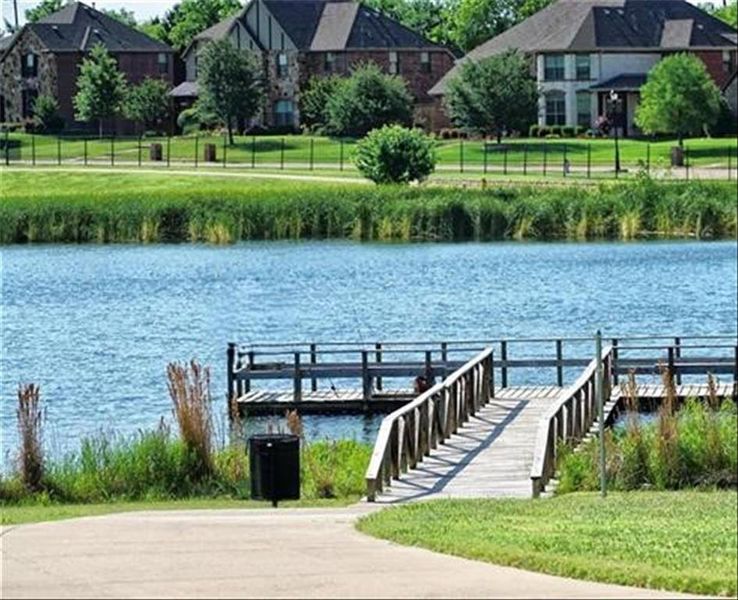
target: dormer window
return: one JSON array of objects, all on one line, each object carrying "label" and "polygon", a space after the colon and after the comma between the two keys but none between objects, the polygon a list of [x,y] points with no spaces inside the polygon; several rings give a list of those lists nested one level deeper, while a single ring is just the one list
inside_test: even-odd
[{"label": "dormer window", "polygon": [[37,76],[38,68],[38,57],[33,53],[28,53],[22,56],[22,76],[26,78],[35,77]]},{"label": "dormer window", "polygon": [[169,69],[169,65],[168,56],[166,53],[158,53],[158,70],[159,74],[167,74]]}]

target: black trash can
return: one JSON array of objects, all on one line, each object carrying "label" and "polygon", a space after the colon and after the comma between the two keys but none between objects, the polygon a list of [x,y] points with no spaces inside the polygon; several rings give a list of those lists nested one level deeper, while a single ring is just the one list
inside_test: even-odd
[{"label": "black trash can", "polygon": [[249,452],[251,487],[251,498],[258,500],[270,500],[275,507],[279,500],[295,500],[300,498],[300,470],[299,437],[291,434],[261,434],[250,437],[249,442]]}]

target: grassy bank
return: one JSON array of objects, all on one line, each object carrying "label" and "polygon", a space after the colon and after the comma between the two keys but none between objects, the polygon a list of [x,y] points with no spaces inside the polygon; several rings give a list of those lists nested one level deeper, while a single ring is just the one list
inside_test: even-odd
[{"label": "grassy bank", "polygon": [[270,181],[177,177],[161,174],[44,173],[42,186],[36,173],[10,171],[3,173],[3,199],[0,203],[0,243],[53,242],[154,242],[203,241],[221,243],[258,239],[345,238],[368,240],[634,239],[643,236],[727,237],[735,235],[737,191],[732,183],[702,182],[662,183],[643,177],[631,182],[587,187],[546,188],[520,187],[480,190],[433,187],[405,188]]},{"label": "grassy bank", "polygon": [[604,500],[594,494],[570,494],[543,501],[503,500],[449,500],[417,503],[383,511],[363,518],[358,526],[361,531],[384,539],[463,557],[559,575],[612,583],[716,595],[735,595],[738,564],[738,497],[732,492],[636,492],[611,494]]}]

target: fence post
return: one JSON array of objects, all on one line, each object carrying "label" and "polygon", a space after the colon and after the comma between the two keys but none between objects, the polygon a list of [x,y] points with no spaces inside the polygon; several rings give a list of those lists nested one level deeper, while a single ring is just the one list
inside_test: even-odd
[{"label": "fence post", "polygon": [[198,162],[199,142],[199,136],[197,133],[195,136],[194,157],[194,167],[198,169]]},{"label": "fence post", "polygon": [[464,147],[463,138],[459,137],[459,157],[460,173],[464,173]]},{"label": "fence post", "polygon": [[689,181],[689,154],[688,149],[685,145],[684,151],[685,167],[685,172],[686,180]]},{"label": "fence post", "polygon": [[363,399],[365,402],[371,399],[372,390],[371,387],[371,380],[368,369],[368,351],[362,350],[361,354],[362,370],[362,387]]},{"label": "fence post", "polygon": [[280,169],[283,170],[285,165],[284,166],[285,148],[285,138],[283,137],[281,138],[280,157]]},{"label": "fence post", "polygon": [[140,134],[138,140],[138,166],[141,167],[142,163],[142,140],[143,134]]},{"label": "fence post", "polygon": [[732,147],[728,146],[728,181],[730,181],[732,176],[732,172],[731,174],[732,168]]},{"label": "fence post", "polygon": [[251,161],[251,167],[255,169],[256,142],[256,136],[252,134]]},{"label": "fence post", "polygon": [[508,149],[506,146],[503,151],[503,174],[507,176],[508,170]]},{"label": "fence post", "polygon": [[87,166],[88,162],[88,140],[86,136],[84,139],[84,165]]},{"label": "fence post", "polygon": [[[681,357],[681,341],[680,337],[674,337],[674,357],[677,359]],[[677,385],[681,385],[681,374],[677,369],[675,373],[675,380]]]},{"label": "fence post", "polygon": [[312,136],[310,139],[310,170],[312,171],[314,168],[314,139]]},{"label": "fence post", "polygon": [[169,133],[167,136],[167,167],[170,167],[171,161],[171,136]]},{"label": "fence post", "polygon": [[342,137],[339,141],[340,147],[339,169],[342,171],[344,170],[344,141]]},{"label": "fence post", "polygon": [[9,129],[6,129],[5,134],[5,162],[6,166],[9,166],[10,162],[9,138]]},{"label": "fence post", "polygon": [[524,143],[523,167],[523,176],[527,175],[527,163],[528,145]]},{"label": "fence post", "polygon": [[111,136],[111,166],[114,166],[115,156],[115,137],[113,133]]},{"label": "fence post", "polygon": [[587,148],[587,178],[590,179],[591,177],[591,143],[588,143]]},{"label": "fence post", "polygon": [[562,166],[563,176],[566,177],[567,173],[567,146],[564,142],[563,149],[562,162]]},{"label": "fence post", "polygon": [[35,166],[36,164],[36,154],[35,139],[35,135],[33,132],[31,135],[31,140],[32,160],[32,165]]},{"label": "fence post", "polygon": [[543,147],[543,175],[545,178],[547,171],[547,145],[544,140]]},{"label": "fence post", "polygon": [[57,164],[61,166],[61,136],[60,134],[57,138]]},{"label": "fence post", "polygon": [[598,416],[599,442],[599,461],[600,479],[601,495],[604,499],[607,493],[605,445],[604,434],[604,379],[602,355],[602,336],[599,330],[596,333],[596,341],[595,345],[596,355],[596,393]]},{"label": "fence post", "polygon": [[650,146],[650,142],[647,142],[647,163],[646,161],[647,169],[647,174],[649,174],[650,176],[651,164],[651,157]]},{"label": "fence post", "polygon": [[488,150],[487,141],[485,140],[483,149],[484,151],[483,155],[484,163],[483,170],[484,174],[487,174],[488,170]]},{"label": "fence post", "polygon": [[557,339],[556,342],[556,349],[557,371],[557,384],[559,387],[563,387],[563,366],[561,363],[563,359],[563,343],[561,339]]},{"label": "fence post", "polygon": [[227,140],[227,132],[223,137],[223,168],[225,169],[227,166],[227,145],[228,147]]}]

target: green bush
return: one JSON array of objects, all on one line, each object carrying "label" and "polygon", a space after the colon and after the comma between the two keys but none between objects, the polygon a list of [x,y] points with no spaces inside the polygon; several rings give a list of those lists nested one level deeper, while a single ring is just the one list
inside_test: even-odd
[{"label": "green bush", "polygon": [[561,135],[564,137],[570,138],[574,137],[575,133],[575,128],[572,126],[562,126],[561,129]]},{"label": "green bush", "polygon": [[197,108],[195,107],[190,107],[180,112],[177,118],[177,125],[183,134],[188,135],[195,133],[200,130],[200,121]]},{"label": "green bush", "polygon": [[302,124],[307,130],[317,133],[323,132],[326,128],[329,120],[328,107],[330,99],[340,85],[341,79],[335,75],[331,77],[312,77],[305,88],[300,95],[300,120]]},{"label": "green bush", "polygon": [[528,135],[531,138],[538,137],[539,135],[540,127],[538,124],[534,124],[529,126]]},{"label": "green bush", "polygon": [[435,165],[434,140],[418,129],[409,129],[396,125],[388,125],[372,131],[358,143],[356,150],[356,166],[363,175],[376,183],[408,183],[412,181],[423,181],[433,172]]},{"label": "green bush", "polygon": [[34,123],[38,131],[45,133],[56,133],[60,131],[64,128],[64,120],[59,114],[59,106],[57,101],[52,95],[42,94],[37,97],[34,101],[33,107]]},{"label": "green bush", "polygon": [[540,126],[537,133],[539,138],[544,138],[550,134],[551,134],[551,128],[548,126]]}]

